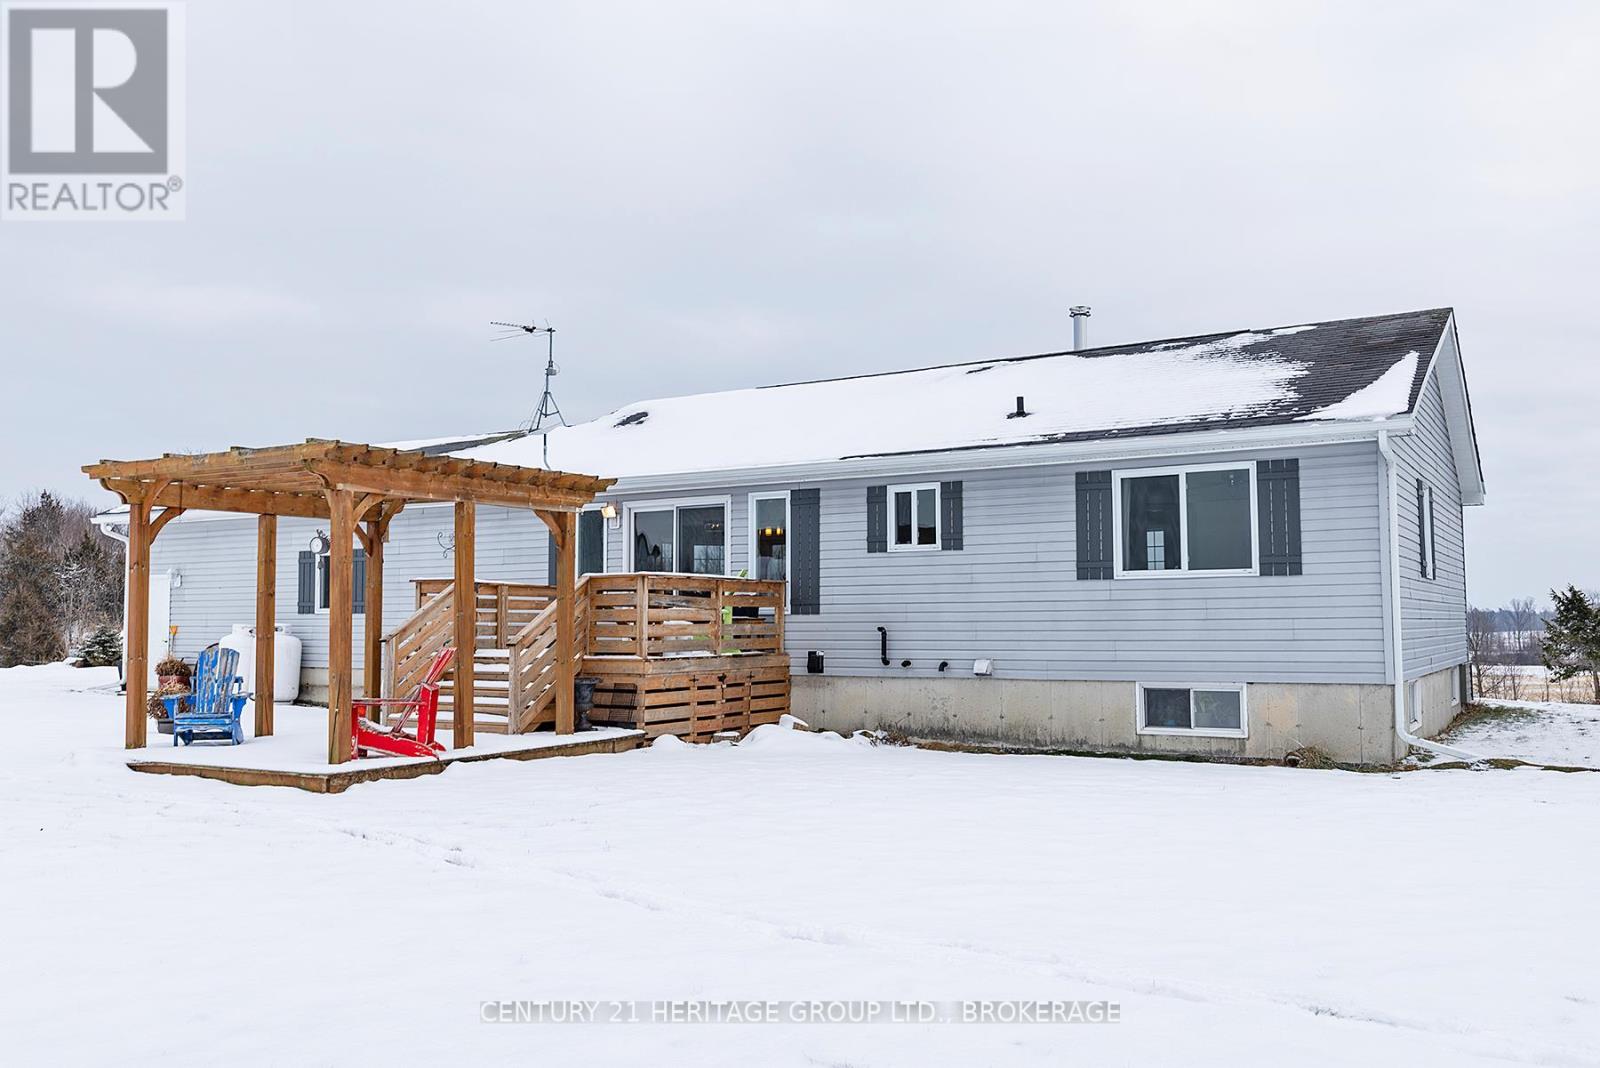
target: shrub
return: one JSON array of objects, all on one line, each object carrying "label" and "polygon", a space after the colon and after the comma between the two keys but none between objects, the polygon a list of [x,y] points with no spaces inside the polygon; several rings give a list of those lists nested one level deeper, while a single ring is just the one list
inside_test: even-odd
[{"label": "shrub", "polygon": [[86,641],[80,653],[85,667],[103,667],[114,666],[120,663],[122,655],[122,642],[119,628],[112,626],[102,626],[94,631]]}]

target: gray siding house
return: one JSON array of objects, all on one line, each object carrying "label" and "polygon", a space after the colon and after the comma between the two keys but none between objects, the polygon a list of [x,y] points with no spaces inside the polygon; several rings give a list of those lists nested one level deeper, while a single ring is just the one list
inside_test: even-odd
[{"label": "gray siding house", "polygon": [[[1440,309],[640,402],[578,427],[413,446],[486,460],[557,468],[619,479],[580,523],[579,562],[585,571],[684,571],[787,579],[793,711],[815,726],[837,729],[896,727],[916,735],[1074,750],[1210,754],[1271,759],[1313,744],[1343,761],[1386,764],[1448,724],[1464,697],[1466,648],[1463,507],[1484,502],[1484,487],[1452,310]],[[255,521],[247,518],[184,514],[156,542],[153,572],[169,576],[176,653],[187,656],[253,617]],[[326,675],[326,631],[309,544],[318,523],[285,519],[279,527],[280,583],[280,622],[304,640],[304,694],[315,697]],[[411,604],[410,579],[448,575],[451,509],[416,504],[395,519],[386,555],[385,602]],[[534,515],[481,508],[477,525],[479,577],[538,583],[550,575],[547,533]]]}]

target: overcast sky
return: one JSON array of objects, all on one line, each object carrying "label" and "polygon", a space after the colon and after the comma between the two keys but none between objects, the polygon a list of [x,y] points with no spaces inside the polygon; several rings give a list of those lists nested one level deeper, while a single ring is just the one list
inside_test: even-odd
[{"label": "overcast sky", "polygon": [[1589,3],[881,4],[667,5],[191,0],[188,5],[188,221],[171,225],[0,224],[0,350],[9,398],[0,432],[0,495],[47,488],[86,497],[100,492],[77,471],[85,461],[319,437],[377,441],[505,428],[525,420],[538,400],[540,350],[520,342],[490,343],[489,318],[546,318],[558,329],[559,399],[569,418],[587,417],[651,396],[1058,349],[1070,344],[1069,304],[1093,305],[1092,340],[1109,343],[1450,305],[1456,307],[1490,497],[1468,515],[1470,595],[1486,605],[1572,581],[1600,588],[1597,542],[1600,364],[1593,327],[1600,228],[1600,7]]}]

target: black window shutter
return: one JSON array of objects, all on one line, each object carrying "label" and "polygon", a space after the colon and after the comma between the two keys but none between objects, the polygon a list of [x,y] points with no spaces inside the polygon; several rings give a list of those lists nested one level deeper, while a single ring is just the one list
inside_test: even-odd
[{"label": "black window shutter", "polygon": [[963,549],[963,481],[948,481],[940,483],[941,517],[941,548],[947,551]]},{"label": "black window shutter", "polygon": [[1258,538],[1260,553],[1260,573],[1264,576],[1302,575],[1302,549],[1298,459],[1258,460],[1257,469],[1258,513]]},{"label": "black window shutter", "polygon": [[363,614],[365,610],[365,594],[367,555],[364,550],[357,548],[354,552],[352,562],[352,606],[354,614]]},{"label": "black window shutter", "polygon": [[316,554],[307,550],[301,550],[298,555],[298,589],[297,610],[298,614],[311,614],[315,612],[315,599],[317,572]]},{"label": "black window shutter", "polygon": [[1419,478],[1416,483],[1417,519],[1417,527],[1419,547],[1419,560],[1420,574],[1422,578],[1428,578],[1430,569],[1430,548],[1425,537],[1425,483]]},{"label": "black window shutter", "polygon": [[789,582],[790,612],[796,615],[820,615],[820,489],[814,488],[793,490],[790,495]]},{"label": "black window shutter", "polygon": [[887,486],[867,486],[867,553],[880,553],[887,552],[888,522],[887,508]]},{"label": "black window shutter", "polygon": [[547,585],[554,587],[557,583],[557,574],[558,552],[552,535],[547,532]]},{"label": "black window shutter", "polygon": [[1076,473],[1076,538],[1077,580],[1096,580],[1113,579],[1114,561],[1112,554],[1112,500],[1111,471],[1080,471]]}]

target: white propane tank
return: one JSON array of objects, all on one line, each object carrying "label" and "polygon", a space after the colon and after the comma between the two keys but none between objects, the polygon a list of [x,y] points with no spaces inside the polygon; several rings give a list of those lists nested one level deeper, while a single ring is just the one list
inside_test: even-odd
[{"label": "white propane tank", "polygon": [[[281,626],[274,629],[274,698],[277,703],[290,703],[296,700],[299,692],[302,652],[302,641]],[[255,687],[255,632],[252,626],[235,624],[229,635],[220,640],[219,647],[238,650],[239,654],[237,673],[245,679],[245,689],[252,692]]]},{"label": "white propane tank", "polygon": [[245,680],[244,688],[247,693],[254,688],[254,646],[253,627],[235,624],[228,635],[218,641],[220,648],[236,650],[238,654],[238,664],[236,673]]}]

